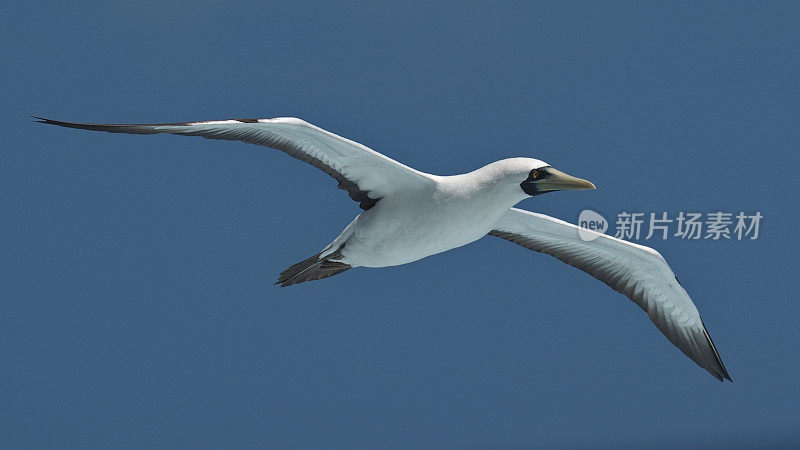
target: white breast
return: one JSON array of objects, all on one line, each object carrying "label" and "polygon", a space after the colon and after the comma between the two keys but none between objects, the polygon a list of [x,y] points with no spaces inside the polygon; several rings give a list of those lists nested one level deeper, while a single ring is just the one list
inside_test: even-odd
[{"label": "white breast", "polygon": [[434,188],[381,199],[376,206],[358,216],[347,230],[346,245],[342,252],[344,261],[353,266],[380,267],[404,264],[474,242],[488,233],[513,204],[519,201],[517,197],[468,180],[462,176],[438,177]]}]

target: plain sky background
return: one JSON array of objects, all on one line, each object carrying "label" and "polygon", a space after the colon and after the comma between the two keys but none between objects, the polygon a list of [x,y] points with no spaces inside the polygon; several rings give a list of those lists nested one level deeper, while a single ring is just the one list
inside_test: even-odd
[{"label": "plain sky background", "polygon": [[[13,2],[6,6],[0,31],[3,141],[0,153],[0,270],[2,293],[0,320],[0,448],[443,448],[787,446],[800,441],[799,304],[793,284],[798,278],[798,120],[800,116],[800,6],[793,2],[402,3],[147,2]],[[323,248],[361,210],[323,173],[276,151],[238,143],[169,136],[122,136],[35,125],[28,115],[87,122],[163,122],[231,118],[296,116],[360,142],[425,172],[463,173],[500,158],[530,155],[597,184],[597,191],[555,193],[522,202],[517,206],[573,221],[584,207],[612,216],[621,211],[759,211],[765,216],[757,241],[648,241],[664,255],[696,302],[735,382],[721,384],[668,343],[637,306],[589,276],[552,258],[492,238],[402,267],[352,270],[327,280],[282,289],[272,285],[279,271]]]}]

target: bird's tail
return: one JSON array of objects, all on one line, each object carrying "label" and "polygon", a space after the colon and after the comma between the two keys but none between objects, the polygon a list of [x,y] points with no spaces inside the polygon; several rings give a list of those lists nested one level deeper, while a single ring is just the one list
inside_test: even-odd
[{"label": "bird's tail", "polygon": [[348,264],[337,261],[333,261],[330,259],[341,257],[340,250],[324,257],[320,258],[322,252],[315,255],[291,266],[280,274],[276,283],[284,287],[308,281],[326,278],[344,272],[352,267]]}]

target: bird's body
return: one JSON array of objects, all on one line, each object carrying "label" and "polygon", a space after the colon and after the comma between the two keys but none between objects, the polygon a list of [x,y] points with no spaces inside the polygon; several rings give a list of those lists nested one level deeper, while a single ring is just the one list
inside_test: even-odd
[{"label": "bird's body", "polygon": [[551,191],[594,189],[593,183],[567,175],[539,160],[528,158],[503,159],[466,174],[450,176],[432,175],[413,169],[359,144],[295,118],[247,119],[179,123],[114,125],[70,123],[38,118],[41,122],[67,127],[115,133],[142,134],[166,133],[245,142],[274,148],[312,165],[333,177],[364,210],[328,245],[318,253],[289,267],[279,275],[278,284],[285,286],[330,277],[354,267],[384,267],[404,264],[471,243],[487,235],[497,236],[534,251],[546,253],[599,279],[640,306],[664,335],[685,354],[719,380],[730,378],[693,302],[661,255],[652,249],[574,226],[554,218],[513,208],[520,200]]},{"label": "bird's body", "polygon": [[336,259],[353,267],[384,267],[404,264],[471,243],[485,236],[494,228],[510,207],[526,197],[522,190],[509,189],[510,184],[501,182],[501,168],[512,174],[528,172],[527,167],[545,167],[546,163],[528,158],[512,158],[494,163],[467,174],[451,176],[426,175],[430,181],[420,185],[418,189],[397,192],[383,198],[373,207],[357,216],[343,232],[323,253],[334,252],[343,246],[340,258]]}]

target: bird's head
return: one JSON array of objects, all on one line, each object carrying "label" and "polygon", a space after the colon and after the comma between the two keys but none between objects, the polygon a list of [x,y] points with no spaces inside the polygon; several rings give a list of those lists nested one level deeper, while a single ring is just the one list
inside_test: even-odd
[{"label": "bird's head", "polygon": [[519,157],[506,159],[494,162],[476,171],[481,174],[483,179],[495,184],[504,194],[519,201],[528,197],[561,190],[578,190],[595,189],[594,184],[586,180],[571,176],[552,167],[547,163],[536,159]]},{"label": "bird's head", "polygon": [[595,189],[594,184],[586,180],[571,176],[552,167],[547,163],[536,159],[519,157],[501,160],[490,164],[479,170],[485,173],[492,179],[499,180],[518,193],[520,188],[526,196],[534,196],[549,192],[564,190],[578,190]]},{"label": "bird's head", "polygon": [[550,166],[546,163],[538,160],[525,158],[527,163],[525,168],[527,171],[520,175],[525,177],[520,183],[521,190],[530,196],[534,196],[549,192],[564,190],[578,190],[595,189],[595,185],[589,181],[572,176],[565,173]]}]

